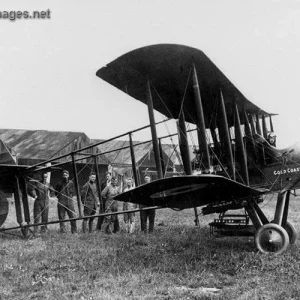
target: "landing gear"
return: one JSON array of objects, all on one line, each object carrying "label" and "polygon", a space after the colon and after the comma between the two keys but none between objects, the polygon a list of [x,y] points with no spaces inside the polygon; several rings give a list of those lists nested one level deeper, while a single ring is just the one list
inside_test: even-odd
[{"label": "landing gear", "polygon": [[249,202],[247,205],[246,209],[252,222],[256,229],[255,238],[255,243],[258,250],[263,253],[281,254],[286,250],[289,244],[295,243],[297,236],[296,231],[294,227],[291,223],[287,221],[288,215],[289,202],[290,194],[290,190],[284,191],[278,194],[277,203],[275,211],[274,220],[271,222],[269,222],[260,208],[255,201]]},{"label": "landing gear", "polygon": [[272,253],[277,255],[282,253],[287,250],[287,248],[289,244],[289,236],[286,230],[282,227],[277,224],[269,223],[270,224],[266,224],[259,228],[255,235],[255,243],[258,250],[263,253]]},{"label": "landing gear", "polygon": [[[297,238],[297,233],[295,228],[293,224],[288,221],[287,221],[285,226],[282,227],[287,231],[289,238],[289,240],[290,244],[294,244]],[[270,223],[275,223],[274,220]]]}]

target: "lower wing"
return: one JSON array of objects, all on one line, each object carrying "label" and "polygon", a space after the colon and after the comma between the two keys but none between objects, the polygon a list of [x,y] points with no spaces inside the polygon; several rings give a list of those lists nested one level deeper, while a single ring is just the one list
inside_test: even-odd
[{"label": "lower wing", "polygon": [[192,175],[190,176],[186,176],[174,177],[156,180],[148,184],[142,185],[134,189],[121,194],[115,197],[116,200],[135,203],[147,206],[157,206],[168,207],[178,209],[182,209],[201,206],[209,204],[227,201],[245,200],[250,197],[262,195],[262,192],[227,178],[216,175]]}]

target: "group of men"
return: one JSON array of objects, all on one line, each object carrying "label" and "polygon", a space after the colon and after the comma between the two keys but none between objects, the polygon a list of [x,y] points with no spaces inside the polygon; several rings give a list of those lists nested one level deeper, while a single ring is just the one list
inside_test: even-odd
[{"label": "group of men", "polygon": [[[56,185],[55,190],[48,181],[48,173],[43,173],[41,180],[30,184],[28,188],[28,194],[35,199],[34,206],[34,223],[48,223],[49,203],[50,197],[56,196],[58,200],[57,207],[58,217],[60,221],[60,231],[66,234],[66,214],[70,220],[72,233],[77,233],[77,227],[76,220],[71,220],[77,217],[76,216],[74,201],[75,189],[73,181],[69,179],[69,171],[64,169],[61,182]],[[81,187],[81,200],[83,207],[83,215],[90,218],[83,219],[82,224],[82,232],[93,232],[93,226],[94,216],[97,212],[99,206],[99,213],[105,213],[107,214],[116,212],[121,209],[119,201],[113,199],[114,197],[121,193],[120,188],[118,187],[116,178],[112,177],[110,172],[107,172],[106,179],[101,185],[101,202],[98,193],[95,173],[91,173],[87,182]],[[103,231],[108,234],[115,233],[121,230],[117,214],[103,216],[98,218],[97,229]],[[132,234],[135,230],[135,222],[136,217],[135,212],[125,212],[138,208],[136,204],[128,203],[123,203],[125,231]],[[154,229],[155,210],[140,210],[141,231],[152,233]],[[134,188],[133,180],[128,177],[123,193]],[[149,175],[145,174],[144,179],[145,183],[150,183],[151,179]],[[41,225],[41,233],[47,232],[47,225]],[[37,234],[38,227],[36,225],[33,230]],[[147,232],[147,220],[149,220],[149,227]]]}]

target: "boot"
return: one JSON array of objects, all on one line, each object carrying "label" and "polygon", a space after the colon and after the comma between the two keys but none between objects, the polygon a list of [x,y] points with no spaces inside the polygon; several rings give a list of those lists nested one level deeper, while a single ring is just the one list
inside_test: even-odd
[{"label": "boot", "polygon": [[135,223],[133,222],[134,223],[130,223],[129,232],[129,233],[133,234],[131,233],[134,233],[135,229]]},{"label": "boot", "polygon": [[66,233],[66,230],[65,223],[60,223],[60,232],[62,233]]},{"label": "boot", "polygon": [[90,234],[93,230],[93,223],[91,220],[89,223],[89,232]]}]

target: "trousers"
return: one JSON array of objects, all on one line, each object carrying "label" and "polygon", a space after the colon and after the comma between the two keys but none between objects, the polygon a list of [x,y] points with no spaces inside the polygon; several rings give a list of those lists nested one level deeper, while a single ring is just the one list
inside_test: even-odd
[{"label": "trousers", "polygon": [[[69,219],[74,218],[75,218],[75,209],[73,203],[69,202],[70,203],[60,203],[59,201],[58,206],[58,216],[59,220],[64,220],[67,213]],[[77,232],[77,228],[76,221],[74,220],[69,222],[71,223],[71,231],[72,233],[76,233]],[[64,233],[66,232],[66,227],[65,222],[61,222],[63,223],[60,223],[60,231]]]},{"label": "trousers", "polygon": [[155,209],[151,210],[144,211],[140,211],[141,223],[141,231],[146,232],[147,232],[147,220],[149,220],[149,227],[148,232],[151,233],[154,231],[154,227],[155,213]]},{"label": "trousers", "polygon": [[[119,221],[118,219],[118,215],[112,215],[108,216],[105,216],[104,219],[102,226],[103,231],[108,234],[115,233],[119,231],[120,229]],[[106,202],[106,213],[117,212],[118,210],[118,202],[112,199],[108,199]]]},{"label": "trousers", "polygon": [[[40,220],[42,223],[46,223],[48,222],[49,206],[49,199],[42,200],[38,199],[36,199],[34,203],[34,222],[35,224],[40,223]],[[47,225],[42,225],[41,228],[41,232],[45,232],[47,229]],[[38,228],[37,225],[34,229],[35,233],[38,229]]]}]

